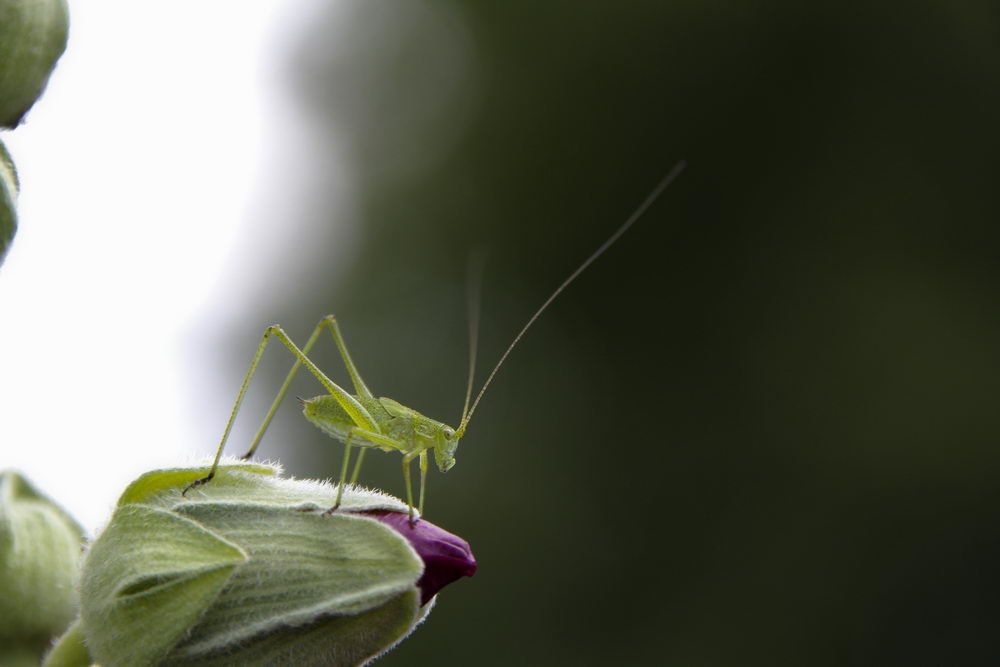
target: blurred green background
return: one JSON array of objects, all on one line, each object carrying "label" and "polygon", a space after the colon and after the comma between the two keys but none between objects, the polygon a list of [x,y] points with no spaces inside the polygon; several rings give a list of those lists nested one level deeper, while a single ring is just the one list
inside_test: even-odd
[{"label": "blurred green background", "polygon": [[[470,540],[480,563],[480,573],[445,590],[427,624],[382,662],[387,665],[1000,665],[998,570],[1000,551],[1000,226],[1000,6],[993,2],[441,2],[339,2],[309,30],[286,72],[319,140],[314,151],[344,156],[346,171],[300,163],[304,194],[294,227],[296,252],[266,276],[272,290],[240,296],[253,306],[219,341],[218,361],[236,387],[264,325],[277,320],[301,341],[328,312],[336,313],[360,370],[374,391],[455,425],[461,409],[466,355],[464,290],[467,257],[474,248],[487,249],[480,379],[534,309],[628,214],[679,158],[690,168],[637,226],[554,304],[503,368],[462,443],[454,471],[429,475],[428,518]],[[290,401],[261,450],[303,476],[334,476],[343,449],[304,421]],[[399,457],[372,453],[363,481],[402,494]],[[288,357],[271,350],[272,359],[248,430],[288,365]],[[335,379],[348,382],[331,343],[316,357]],[[316,383],[301,377],[292,393],[319,394]]]}]

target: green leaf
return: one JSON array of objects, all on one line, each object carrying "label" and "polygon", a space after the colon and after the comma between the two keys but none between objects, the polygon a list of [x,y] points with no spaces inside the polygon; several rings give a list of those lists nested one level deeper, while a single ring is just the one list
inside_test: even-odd
[{"label": "green leaf", "polygon": [[51,72],[65,48],[68,30],[68,10],[65,0],[1,0],[0,5],[0,126],[13,128],[17,126],[23,117],[44,90]]},{"label": "green leaf", "polygon": [[86,558],[81,585],[82,605],[81,615],[91,652],[97,662],[110,665],[148,665],[162,659],[208,609],[236,568],[247,560],[244,550],[197,523],[171,512],[135,505],[129,505],[118,509],[107,528],[95,542]]},{"label": "green leaf", "polygon": [[2,142],[0,142],[0,266],[3,261],[16,233],[17,227],[16,202],[19,184],[13,161]]}]

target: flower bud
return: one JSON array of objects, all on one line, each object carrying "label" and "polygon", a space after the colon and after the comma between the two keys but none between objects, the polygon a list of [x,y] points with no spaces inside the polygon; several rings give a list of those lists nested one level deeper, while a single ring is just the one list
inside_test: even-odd
[{"label": "flower bud", "polygon": [[378,512],[365,512],[368,517],[374,518],[392,527],[407,539],[423,561],[425,568],[423,574],[417,583],[421,591],[421,604],[425,604],[435,596],[439,590],[463,576],[472,576],[478,567],[467,541],[427,521],[420,521],[414,524],[409,521],[408,517],[397,512]]},{"label": "flower bud", "polygon": [[16,210],[15,206],[18,189],[18,181],[16,171],[12,160],[4,145],[0,141],[0,265],[2,265],[8,249],[16,232],[17,226]]},{"label": "flower bud", "polygon": [[0,126],[12,128],[17,126],[23,117],[43,91],[51,72],[66,46],[68,27],[68,10],[65,0],[3,0],[0,4]]},{"label": "flower bud", "polygon": [[397,514],[406,522],[407,505],[391,496],[355,487],[346,488],[338,512],[326,513],[336,500],[337,488],[322,482],[282,478],[276,466],[233,462],[220,466],[212,482],[183,491],[208,472],[206,467],[159,470],[141,476],[124,492],[106,529],[97,537],[84,561],[81,582],[81,633],[93,661],[105,665],[274,665],[358,665],[382,653],[410,633],[431,608],[419,584],[428,569],[417,548],[386,522],[369,517],[366,513]]},{"label": "flower bud", "polygon": [[77,612],[76,582],[83,535],[82,529],[66,512],[37,490],[21,474],[11,471],[0,472],[0,664],[15,664],[14,654],[31,655],[35,665],[51,639],[64,631]]}]

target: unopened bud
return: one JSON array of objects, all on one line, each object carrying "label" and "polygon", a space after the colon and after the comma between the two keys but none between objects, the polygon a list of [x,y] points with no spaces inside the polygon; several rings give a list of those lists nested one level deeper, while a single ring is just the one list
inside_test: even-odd
[{"label": "unopened bud", "polygon": [[0,127],[15,128],[44,90],[50,74],[66,45],[68,26],[68,10],[65,0],[0,0]]},{"label": "unopened bud", "polygon": [[19,473],[11,471],[0,472],[0,664],[15,664],[14,655],[31,655],[35,665],[51,639],[64,631],[77,612],[76,582],[83,536],[82,529],[66,512],[37,490]]},{"label": "unopened bud", "polygon": [[235,463],[220,466],[213,480],[181,494],[192,482],[207,475],[207,467],[160,470],[143,475],[125,491],[106,529],[96,539],[82,565],[80,628],[74,629],[76,646],[86,646],[93,661],[104,665],[274,665],[359,665],[389,649],[410,633],[429,611],[420,583],[428,569],[422,556],[399,531],[366,513],[397,514],[406,522],[407,505],[389,495],[354,487],[346,488],[338,512],[326,513],[337,497],[337,487],[322,482],[281,478],[279,469],[263,464]]}]

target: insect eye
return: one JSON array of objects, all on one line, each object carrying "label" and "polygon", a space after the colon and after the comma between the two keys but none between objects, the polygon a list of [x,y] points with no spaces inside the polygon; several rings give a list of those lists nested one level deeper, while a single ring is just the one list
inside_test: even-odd
[{"label": "insect eye", "polygon": [[450,427],[444,427],[443,431],[445,436],[450,439],[454,437],[455,435],[455,430]]}]

